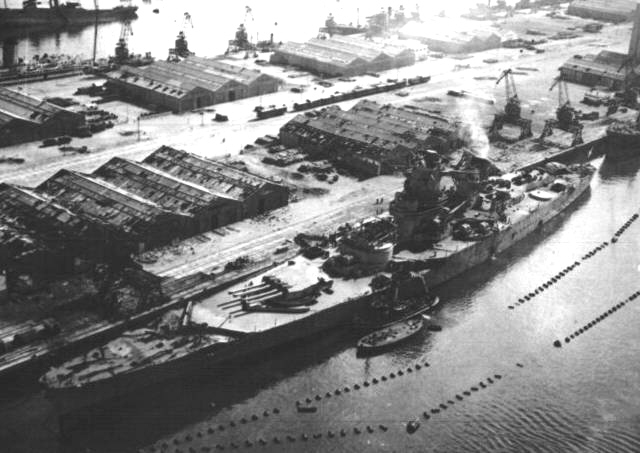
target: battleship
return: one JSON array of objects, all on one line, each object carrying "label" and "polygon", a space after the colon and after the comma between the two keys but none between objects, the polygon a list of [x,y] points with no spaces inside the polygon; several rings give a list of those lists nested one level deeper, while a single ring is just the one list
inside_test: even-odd
[{"label": "battleship", "polygon": [[122,5],[109,9],[83,9],[78,2],[68,2],[60,4],[58,0],[49,0],[49,8],[39,8],[35,0],[28,0],[23,2],[23,8],[19,9],[5,8],[0,8],[0,27],[4,28],[45,27],[54,28],[64,26],[90,25],[96,23],[103,23],[124,20],[136,19],[137,6]]},{"label": "battleship", "polygon": [[[341,227],[331,238],[309,244],[315,253],[303,253],[265,272],[187,307],[180,318],[179,329],[159,335],[157,329],[130,332],[118,339],[50,369],[40,380],[59,414],[125,395],[142,387],[193,372],[195,368],[215,367],[224,362],[259,353],[332,328],[353,327],[355,318],[377,305],[388,303],[392,313],[395,305],[410,307],[411,312],[419,312],[409,299],[422,299],[431,307],[437,302],[429,292],[432,288],[465,271],[490,259],[533,232],[565,209],[589,188],[595,169],[589,164],[565,165],[553,162],[535,169],[502,174],[485,159],[466,157],[449,169],[445,169],[442,159],[436,152],[429,152],[408,172],[404,188],[390,204],[391,219],[364,221],[362,225]],[[447,187],[440,179],[448,177],[455,183]],[[393,250],[386,245],[391,240],[395,241]],[[194,325],[201,332],[194,337]]]}]

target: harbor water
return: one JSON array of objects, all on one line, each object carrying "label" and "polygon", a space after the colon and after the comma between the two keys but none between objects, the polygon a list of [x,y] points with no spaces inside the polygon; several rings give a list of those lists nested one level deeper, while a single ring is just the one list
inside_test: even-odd
[{"label": "harbor water", "polygon": [[[367,359],[356,358],[354,333],[339,330],[278,350],[259,359],[238,363],[152,389],[86,416],[87,424],[78,424],[64,443],[57,435],[57,423],[47,400],[37,391],[3,402],[0,412],[0,445],[19,452],[46,451],[85,451],[108,452],[134,451],[145,446],[180,443],[204,433],[200,446],[240,444],[261,438],[270,440],[263,451],[300,451],[300,438],[306,433],[310,441],[304,447],[311,451],[424,451],[636,452],[640,450],[640,330],[640,299],[628,303],[566,343],[564,339],[640,289],[640,222],[632,222],[614,245],[610,241],[615,232],[640,208],[640,159],[616,163],[602,162],[589,191],[571,209],[503,255],[437,289],[443,302],[433,317],[443,328],[441,332],[425,332],[391,352]],[[521,305],[515,303],[576,261],[582,264]],[[318,407],[317,413],[298,414],[294,404],[308,398]],[[411,436],[405,430],[407,421],[418,419],[422,426]],[[605,241],[611,243],[588,259],[581,258]],[[297,443],[285,443],[287,434],[298,439]],[[281,444],[272,443],[273,436],[283,440]],[[563,347],[553,347],[558,338]],[[218,432],[219,424],[228,428]]]},{"label": "harbor water", "polygon": [[[375,357],[358,358],[355,345],[359,334],[341,328],[262,355],[141,391],[124,400],[81,415],[64,439],[60,435],[53,407],[34,384],[9,383],[0,393],[0,452],[127,452],[172,446],[164,451],[216,451],[215,444],[240,451],[403,452],[639,452],[640,443],[640,297],[613,311],[612,307],[640,290],[640,220],[630,223],[614,244],[610,239],[640,208],[640,158],[616,163],[600,161],[589,192],[556,219],[503,254],[436,289],[441,302],[431,318],[443,328],[441,332],[424,331],[393,350]],[[150,52],[162,59],[182,26],[184,12],[190,12],[194,26],[185,28],[192,50],[203,56],[223,52],[246,13],[245,3],[219,8],[218,2],[164,0],[140,3],[139,19],[134,21],[130,49],[136,53]],[[356,1],[306,2],[249,2],[260,39],[306,40],[331,11],[339,22],[356,22]],[[78,31],[20,37],[17,54],[25,57],[42,52],[91,55],[93,28]],[[99,26],[98,56],[110,55],[120,32],[120,23]],[[371,2],[359,12],[360,21],[389,2]],[[306,404],[307,397],[318,412],[298,413],[295,401]],[[413,434],[407,433],[407,422],[416,420],[421,424]],[[536,293],[536,289],[553,278],[555,282]],[[103,0],[100,7],[115,6]],[[581,265],[562,271],[577,261]]]}]

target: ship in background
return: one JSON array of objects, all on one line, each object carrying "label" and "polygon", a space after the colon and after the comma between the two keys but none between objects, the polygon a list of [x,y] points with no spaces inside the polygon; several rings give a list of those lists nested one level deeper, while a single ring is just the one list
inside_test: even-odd
[{"label": "ship in background", "polygon": [[0,28],[6,29],[11,28],[45,27],[53,29],[69,26],[78,26],[134,19],[137,15],[138,6],[132,6],[128,1],[123,1],[122,5],[108,9],[99,9],[97,0],[95,0],[96,9],[85,9],[77,2],[67,2],[62,4],[57,0],[49,0],[49,6],[45,8],[37,7],[37,0],[24,0],[22,9],[0,8]]}]

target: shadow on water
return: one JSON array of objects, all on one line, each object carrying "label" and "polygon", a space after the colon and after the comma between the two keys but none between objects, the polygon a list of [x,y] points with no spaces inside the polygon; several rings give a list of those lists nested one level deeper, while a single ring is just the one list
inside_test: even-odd
[{"label": "shadow on water", "polygon": [[606,181],[616,178],[624,177],[628,178],[636,175],[640,169],[640,158],[636,157],[631,157],[631,158],[619,160],[613,160],[605,158],[600,168],[599,174],[602,179]]},{"label": "shadow on water", "polygon": [[[66,451],[123,451],[132,447],[146,445],[170,433],[178,431],[189,425],[217,415],[235,405],[252,398],[289,376],[294,375],[317,363],[322,363],[353,345],[353,334],[344,328],[324,333],[285,347],[279,347],[257,357],[252,357],[205,369],[194,375],[156,385],[136,392],[125,400],[109,403],[72,415],[74,424],[67,434]],[[274,408],[260,408],[259,413],[266,409]]]}]

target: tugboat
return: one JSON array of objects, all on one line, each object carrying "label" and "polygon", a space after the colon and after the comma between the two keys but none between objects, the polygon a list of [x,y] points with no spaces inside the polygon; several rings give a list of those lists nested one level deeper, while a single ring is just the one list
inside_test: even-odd
[{"label": "tugboat", "polygon": [[619,121],[612,124],[608,127],[606,132],[607,136],[607,148],[606,155],[607,159],[621,159],[640,156],[640,113],[634,122],[630,121],[623,122]]},{"label": "tugboat", "polygon": [[385,328],[373,332],[361,338],[357,343],[357,351],[359,355],[366,355],[381,351],[399,343],[407,340],[421,331],[424,325],[423,319],[419,316],[403,321],[395,323]]}]

